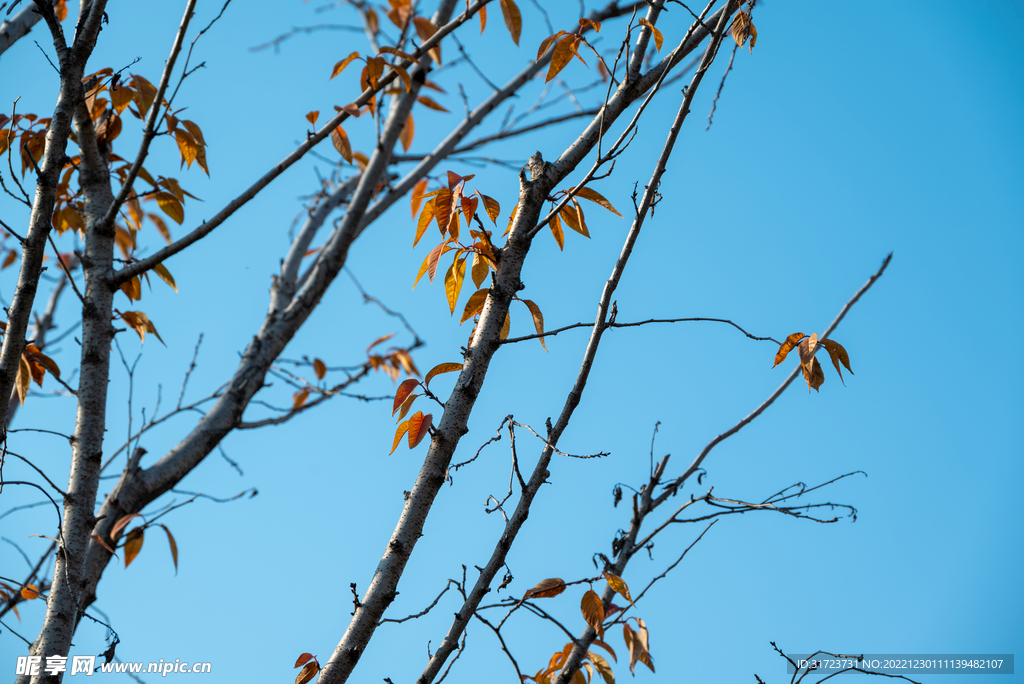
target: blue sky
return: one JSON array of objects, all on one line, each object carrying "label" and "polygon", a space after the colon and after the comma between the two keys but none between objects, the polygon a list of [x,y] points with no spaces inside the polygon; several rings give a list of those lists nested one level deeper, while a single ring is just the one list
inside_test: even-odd
[{"label": "blue sky", "polygon": [[[768,641],[792,653],[1022,653],[1024,516],[1017,500],[1024,480],[1020,354],[1024,284],[1023,48],[1009,30],[1024,20],[1023,3],[764,3],[755,10],[758,45],[738,54],[709,131],[705,119],[726,61],[716,62],[697,97],[662,186],[663,199],[643,233],[616,296],[620,321],[689,316],[728,317],[758,336],[821,331],[891,250],[893,264],[832,335],[849,350],[854,375],[842,385],[828,363],[820,394],[795,383],[760,419],[710,454],[704,486],[683,491],[755,501],[798,481],[813,485],[858,469],[868,474],[831,485],[817,499],[854,505],[859,519],[824,525],[764,514],[723,519],[640,606],[658,673],[637,670],[641,680],[785,680],[784,664]],[[132,567],[109,566],[96,604],[114,621],[121,659],[212,661],[216,680],[289,681],[295,656],[308,650],[326,661],[349,620],[352,581],[365,590],[426,448],[388,453],[394,423],[385,404],[336,401],[280,427],[231,435],[223,445],[244,476],[213,454],[180,487],[226,497],[255,486],[259,496],[226,504],[198,501],[165,518],[181,549],[177,577],[160,531],[152,531]],[[614,484],[639,485],[647,470],[652,430],[660,420],[654,455],[673,454],[669,472],[680,473],[707,442],[763,402],[793,366],[770,369],[775,347],[711,322],[612,330],[605,338],[587,392],[559,447],[573,453],[612,452],[604,460],[557,460],[510,560],[516,596],[546,577],[574,579],[596,575],[591,560],[628,521],[628,509],[611,507]],[[177,153],[161,140],[148,167],[173,176],[204,202],[189,202],[180,236],[246,187],[304,137],[307,112],[351,100],[355,74],[327,81],[333,62],[366,45],[359,34],[327,32],[291,39],[277,53],[248,51],[290,27],[350,20],[295,1],[234,3],[192,57],[205,63],[178,96],[209,142],[210,179],[196,169],[178,174]],[[175,400],[199,333],[205,336],[187,397],[199,398],[224,382],[266,310],[269,279],[287,245],[289,227],[337,154],[321,145],[322,159],[301,162],[196,248],[167,262],[180,294],[156,283],[137,306],[152,317],[168,345],[118,336],[130,364],[140,352],[132,407],[151,416],[160,383],[165,408]],[[501,519],[482,510],[488,494],[504,495],[510,464],[506,438],[443,490],[399,589],[392,618],[420,611],[463,566],[483,565],[501,531]],[[402,202],[355,244],[348,264],[367,291],[404,313],[428,344],[415,357],[421,370],[456,359],[469,331],[447,315],[442,286],[410,285],[431,243],[410,248],[415,226]],[[538,428],[558,413],[578,368],[587,333],[574,332],[505,348],[497,357],[456,459],[468,458],[509,413]],[[523,276],[527,296],[541,305],[549,328],[590,319],[629,223],[587,206],[592,241],[571,233],[562,253],[547,234],[538,238]],[[401,328],[368,305],[343,274],[284,356],[318,356],[334,366],[358,362],[370,340]],[[92,67],[127,65],[156,83],[182,9],[165,2],[139,13],[129,3],[113,2]],[[426,620],[381,627],[356,672],[361,681],[417,677],[458,606],[450,593]],[[43,114],[52,106],[57,79],[33,41],[52,52],[41,26],[1,58],[0,103]],[[675,86],[654,105],[612,177],[595,186],[626,214],[634,183],[645,184],[679,101]],[[486,34],[461,38],[479,66],[498,84],[523,67],[547,33],[536,7],[525,1],[522,45],[514,48],[494,8]],[[465,65],[437,75],[452,115],[418,111],[415,151],[428,151],[462,111],[457,82],[475,104],[488,89]],[[515,678],[492,634],[477,622],[451,677],[458,681]],[[520,615],[508,641],[525,672],[534,672],[566,641],[556,628]],[[624,579],[635,589],[663,571],[703,528],[678,526],[629,566]],[[34,556],[44,550],[55,512],[42,507],[0,518],[0,533]],[[537,149],[551,160],[576,136],[577,122],[492,148],[493,156],[520,164]],[[69,451],[59,438],[19,434],[9,444],[65,483]],[[502,203],[502,222],[516,200],[515,170],[446,164]],[[15,426],[73,430],[74,407],[67,399],[31,397]],[[127,430],[128,379],[120,367],[112,377],[108,449],[119,447]],[[174,445],[195,420],[186,415],[143,440],[152,460]],[[584,628],[572,589],[547,604],[575,633]],[[71,653],[101,653],[104,630],[85,625]],[[40,601],[9,626],[33,639],[44,610]],[[685,12],[674,5],[661,25],[668,45],[685,31]],[[23,644],[5,631],[0,636],[0,667],[11,667]],[[19,577],[27,568],[6,542],[2,573]],[[0,214],[9,224],[24,225],[26,212],[2,196]],[[577,3],[548,9],[556,28],[574,21]],[[369,149],[365,117],[348,128],[355,149]],[[64,370],[76,367],[77,346],[67,340],[56,357]],[[30,492],[6,487],[2,501],[12,506],[37,500]],[[513,335],[532,332],[526,308],[512,310]],[[360,388],[368,395],[393,393],[391,381],[379,376]],[[613,636],[618,678],[629,678],[621,636]],[[520,455],[531,468],[539,442],[520,435]],[[563,73],[573,83],[587,83],[593,74],[577,63]],[[606,23],[600,48],[613,47],[622,23]],[[291,393],[279,383],[264,398],[282,405]],[[202,5],[193,26],[204,26],[220,7]],[[9,302],[15,272],[0,275],[0,294]],[[114,150],[127,157],[136,144],[126,131]],[[68,326],[76,315],[66,296],[58,321]],[[519,112],[533,104],[539,83],[514,104]],[[9,459],[5,478],[28,475]],[[482,130],[496,130],[504,108]]]}]

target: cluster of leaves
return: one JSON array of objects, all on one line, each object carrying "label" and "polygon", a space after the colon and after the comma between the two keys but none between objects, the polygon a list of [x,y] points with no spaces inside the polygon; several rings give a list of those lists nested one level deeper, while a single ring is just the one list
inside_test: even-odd
[{"label": "cluster of leaves", "polygon": [[[395,382],[403,371],[409,376],[419,376],[419,372],[412,359],[410,351],[406,348],[392,347],[381,353],[374,353],[373,349],[396,335],[392,333],[383,336],[372,342],[366,351],[368,359],[367,363],[372,370],[384,372]],[[295,392],[293,396],[293,410],[303,406],[312,392],[320,390],[311,386],[307,382],[307,386]],[[318,381],[322,381],[326,375],[328,369],[324,361],[319,358],[314,358],[312,362],[313,371]]]},{"label": "cluster of leaves", "polygon": [[[47,370],[59,380],[60,376],[60,370],[54,360],[45,354],[34,344],[28,343],[25,348],[20,358],[20,362],[15,381],[15,389],[20,403],[24,405],[32,381],[41,387]],[[5,322],[0,322],[0,337],[5,332],[7,327]]]},{"label": "cluster of leaves", "polygon": [[[394,398],[392,415],[399,413],[398,419],[399,423],[395,433],[391,453],[395,451],[403,436],[408,435],[408,445],[410,449],[415,448],[431,430],[432,422],[432,414],[424,414],[419,410],[407,420],[403,420],[414,402],[420,396],[426,396],[438,400],[429,390],[429,382],[438,375],[462,370],[464,364],[451,362],[439,364],[429,371],[422,382],[415,378],[408,379],[399,385]],[[417,388],[422,388],[422,394],[414,393]]]},{"label": "cluster of leaves", "polygon": [[563,70],[574,57],[589,68],[588,64],[579,53],[579,45],[586,45],[594,54],[600,63],[602,59],[600,55],[596,50],[583,36],[584,29],[589,26],[600,33],[600,23],[584,18],[580,18],[578,27],[574,33],[562,30],[544,39],[538,49],[537,58],[538,62],[554,43],[551,60],[545,82],[551,81]]},{"label": "cluster of leaves", "polygon": [[751,53],[757,39],[757,32],[752,22],[748,7],[748,12],[738,11],[731,25],[730,30],[731,35],[739,47],[742,47],[749,38],[750,44],[749,48]]},{"label": "cluster of leaves", "polygon": [[[576,198],[580,197],[596,203],[622,219],[621,213],[602,195],[589,187],[582,187],[572,191],[566,190],[558,190],[550,199],[553,205],[559,203],[565,196],[570,196],[569,202],[565,203],[558,213],[550,216],[549,228],[561,252],[564,247],[564,232],[561,226],[563,222],[570,228],[585,237],[590,238],[583,210]],[[518,209],[518,205],[513,210],[513,220]],[[511,220],[506,233],[511,229]]]},{"label": "cluster of leaves", "polygon": [[[124,560],[126,569],[140,552],[144,541],[144,532],[152,523],[147,523],[126,532],[120,545],[123,549],[125,555]],[[136,517],[143,517],[138,512],[120,517],[110,530],[111,540]],[[178,548],[174,537],[168,528],[163,523],[155,523],[166,532],[176,574],[178,567]],[[105,540],[96,533],[90,537],[112,554],[116,556],[112,541]]]},{"label": "cluster of leaves", "polygon": [[[606,620],[623,609],[612,603],[606,613],[599,594],[591,588],[581,598],[580,610],[585,621],[598,634],[592,644],[603,649],[617,662],[615,651],[604,640]],[[647,627],[643,620],[637,617],[630,617],[622,621],[624,641],[630,654],[630,672],[634,674],[636,663],[642,663],[654,671],[653,661],[649,651],[649,636]],[[609,663],[603,656],[588,650],[579,670],[573,676],[573,684],[589,684],[596,674],[600,674],[606,684],[614,684],[614,674]],[[552,655],[546,667],[539,670],[532,676],[523,675],[523,680],[531,680],[539,684],[549,684],[563,668],[574,647],[575,642],[570,642]],[[539,583],[524,594],[523,600],[555,597],[564,592],[568,586],[561,578],[549,578]],[[621,577],[605,572],[601,573],[611,589],[635,607],[627,585]],[[636,624],[636,630],[630,624],[630,620]]]},{"label": "cluster of leaves", "polygon": [[852,374],[848,353],[842,345],[830,339],[824,339],[818,340],[817,333],[808,336],[798,331],[788,336],[781,346],[775,357],[774,367],[782,363],[790,352],[796,347],[800,358],[801,369],[809,388],[818,391],[824,380],[824,373],[815,355],[820,348],[826,348],[844,386],[840,363]]}]

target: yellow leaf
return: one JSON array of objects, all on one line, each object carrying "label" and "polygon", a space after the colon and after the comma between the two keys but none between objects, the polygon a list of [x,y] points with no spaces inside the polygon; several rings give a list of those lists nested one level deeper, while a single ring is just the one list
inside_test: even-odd
[{"label": "yellow leaf", "polygon": [[462,285],[465,273],[465,258],[459,258],[457,257],[448,271],[445,278],[445,290],[451,313],[453,314]]},{"label": "yellow leaf", "polygon": [[31,369],[28,361],[24,355],[20,357],[19,368],[16,375],[15,386],[20,403],[24,406],[31,380]]},{"label": "yellow leaf", "polygon": [[505,23],[509,31],[514,44],[518,45],[522,27],[522,20],[520,12],[514,0],[500,0],[500,5]]},{"label": "yellow leaf", "polygon": [[587,656],[601,675],[605,682],[605,684],[614,684],[614,675],[610,665],[607,660],[598,654],[588,651]]},{"label": "yellow leaf", "polygon": [[584,595],[581,601],[581,611],[585,620],[597,633],[599,637],[603,635],[604,608],[601,600],[597,593],[592,590],[588,590]]},{"label": "yellow leaf", "polygon": [[623,217],[619,212],[606,198],[596,191],[588,187],[584,187],[577,190],[575,194],[579,197],[589,200],[596,203],[618,216]]},{"label": "yellow leaf", "polygon": [[195,161],[197,152],[197,144],[190,134],[186,130],[179,129],[174,132],[182,162],[189,167]]},{"label": "yellow leaf", "polygon": [[411,216],[415,217],[418,211],[422,201],[425,197],[425,193],[428,186],[428,182],[427,179],[423,179],[416,184],[412,193],[411,202]]},{"label": "yellow leaf", "polygon": [[492,223],[496,225],[496,220],[500,213],[500,205],[496,200],[488,196],[481,194],[477,191],[483,202],[485,210],[488,216],[492,221]]},{"label": "yellow leaf", "polygon": [[612,589],[624,598],[630,603],[633,604],[628,587],[622,578],[604,571],[603,575]]},{"label": "yellow leaf", "polygon": [[27,600],[31,600],[39,597],[40,593],[35,585],[31,584],[25,584],[20,590],[20,594],[23,598]]},{"label": "yellow leaf", "polygon": [[141,550],[144,539],[144,533],[142,528],[135,528],[127,534],[124,546],[125,560],[125,567],[127,568]]},{"label": "yellow leaf", "polygon": [[575,231],[588,238],[590,235],[585,223],[582,210],[578,203],[574,199],[560,210],[559,215],[568,226]]},{"label": "yellow leaf", "polygon": [[524,599],[539,598],[547,598],[557,596],[566,590],[566,583],[560,578],[549,578],[540,582],[524,594]]}]

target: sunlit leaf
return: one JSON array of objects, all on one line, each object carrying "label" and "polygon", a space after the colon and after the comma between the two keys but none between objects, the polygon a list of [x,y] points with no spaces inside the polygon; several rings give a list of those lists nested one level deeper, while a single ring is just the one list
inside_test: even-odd
[{"label": "sunlit leaf", "polygon": [[448,362],[439,364],[430,370],[426,375],[423,382],[424,386],[429,385],[430,380],[434,377],[441,374],[462,370],[464,364],[451,362]]},{"label": "sunlit leaf", "polygon": [[295,684],[306,684],[314,678],[320,669],[316,661],[310,661],[305,664],[298,674],[295,680]]},{"label": "sunlit leaf", "polygon": [[593,645],[602,648],[608,652],[617,663],[617,657],[612,647],[603,641],[599,639],[595,639],[592,644]]},{"label": "sunlit leaf", "polygon": [[588,651],[587,656],[594,665],[598,672],[602,677],[606,684],[614,684],[614,675],[610,665],[605,658],[598,654]]},{"label": "sunlit leaf", "polygon": [[[437,28],[430,20],[423,17],[415,17],[413,20],[414,26],[421,41],[425,42],[431,38],[436,32]],[[439,65],[441,64],[441,58],[440,43],[430,49],[429,53],[433,61]]]},{"label": "sunlit leaf", "polygon": [[393,403],[393,408],[392,415],[394,415],[409,396],[419,384],[418,380],[413,378],[403,381],[396,391]]},{"label": "sunlit leaf", "polygon": [[566,583],[560,578],[549,578],[540,582],[524,594],[524,599],[539,598],[547,598],[557,596],[566,590]]},{"label": "sunlit leaf", "polygon": [[407,152],[411,146],[415,133],[415,126],[412,114],[410,113],[407,118],[400,135],[400,140],[403,146],[403,150]]},{"label": "sunlit leaf", "polygon": [[788,336],[781,346],[775,357],[773,368],[783,362],[789,353],[807,335],[801,332],[797,332]]},{"label": "sunlit leaf", "polygon": [[16,375],[15,382],[15,387],[20,403],[24,405],[31,381],[31,368],[27,359],[21,355],[19,363],[19,368]]},{"label": "sunlit leaf", "polygon": [[505,340],[508,336],[510,329],[510,314],[507,312],[501,329],[499,333],[499,340]]},{"label": "sunlit leaf", "polygon": [[295,392],[293,396],[293,410],[297,409],[303,406],[308,398],[310,394],[310,390],[306,389]]},{"label": "sunlit leaf", "polygon": [[396,449],[402,438],[409,429],[409,421],[405,420],[397,426],[392,448],[390,452],[392,454]]},{"label": "sunlit leaf", "polygon": [[432,422],[432,414],[424,414],[421,412],[417,412],[410,417],[408,421],[408,444],[410,449],[415,448],[429,432]]},{"label": "sunlit leaf", "polygon": [[605,208],[617,216],[622,217],[618,210],[602,195],[595,190],[588,187],[577,189],[576,196],[586,199],[596,203]]},{"label": "sunlit leaf", "polygon": [[[530,310],[537,335],[543,335],[544,331],[544,325],[543,314],[537,305],[531,300],[524,299],[523,301]],[[547,350],[544,337],[539,337],[538,339],[545,350]]]},{"label": "sunlit leaf", "polygon": [[309,653],[302,653],[297,659],[293,667],[297,668],[301,666],[314,659],[313,655]]},{"label": "sunlit leaf", "polygon": [[481,253],[474,253],[472,269],[471,270],[471,277],[476,287],[480,287],[486,278],[489,272],[489,266],[486,258]]},{"label": "sunlit leaf", "polygon": [[628,587],[624,580],[620,577],[610,573],[605,572],[602,573],[612,590],[619,594],[630,603],[633,604]]},{"label": "sunlit leaf", "polygon": [[638,22],[641,25],[650,29],[655,42],[656,50],[661,51],[664,38],[662,34],[650,21],[645,18],[640,18]]},{"label": "sunlit leaf", "polygon": [[466,263],[465,258],[456,258],[445,276],[445,290],[451,313],[453,314],[462,285],[465,273]]},{"label": "sunlit leaf", "polygon": [[414,187],[411,198],[411,216],[416,217],[428,186],[428,179],[422,179]]},{"label": "sunlit leaf", "polygon": [[549,68],[545,82],[549,82],[569,63],[575,51],[575,43],[577,38],[574,34],[569,34],[560,39],[556,44],[550,61]]},{"label": "sunlit leaf", "polygon": [[[460,325],[481,312],[484,306],[489,290],[485,288],[477,291],[470,297],[466,304],[460,321]],[[474,273],[476,268],[474,264]]]},{"label": "sunlit leaf", "polygon": [[127,534],[124,546],[125,562],[126,569],[139,553],[142,547],[144,539],[144,531],[140,528],[135,528]]},{"label": "sunlit leaf", "polygon": [[313,125],[315,126],[319,114],[319,110],[311,110],[306,116],[307,120]]},{"label": "sunlit leaf", "polygon": [[342,72],[348,64],[359,57],[359,52],[352,52],[345,58],[335,64],[332,70],[331,79],[332,79]]},{"label": "sunlit leaf", "polygon": [[478,12],[480,23],[480,33],[482,34],[484,31],[486,26],[487,16],[486,6],[482,6]]},{"label": "sunlit leaf", "polygon": [[19,593],[23,599],[27,600],[31,600],[39,597],[40,593],[35,585],[31,584],[27,584],[22,586]]},{"label": "sunlit leaf", "polygon": [[560,220],[557,214],[553,214],[548,225],[561,252],[564,246],[564,234],[562,230]]}]

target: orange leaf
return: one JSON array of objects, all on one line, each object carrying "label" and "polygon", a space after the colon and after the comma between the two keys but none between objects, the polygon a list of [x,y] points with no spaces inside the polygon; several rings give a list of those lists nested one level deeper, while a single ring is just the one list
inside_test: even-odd
[{"label": "orange leaf", "polygon": [[[533,301],[524,299],[523,301],[529,309],[531,313],[536,331],[538,335],[543,335],[544,331],[544,326],[543,315],[540,309]],[[543,337],[540,337],[539,340],[546,352],[547,351],[545,342]]]},{"label": "orange leaf", "polygon": [[617,657],[613,649],[608,644],[603,641],[599,639],[595,639],[592,645],[602,648],[608,652],[617,663]]},{"label": "orange leaf", "polygon": [[569,34],[559,40],[554,49],[549,66],[549,70],[545,82],[552,80],[569,63],[575,51],[575,42],[577,38],[574,34]]},{"label": "orange leaf", "polygon": [[27,600],[31,600],[39,597],[40,595],[38,589],[35,585],[29,584],[25,584],[20,590],[20,594],[23,598]]},{"label": "orange leaf", "polygon": [[293,667],[297,668],[314,659],[313,655],[309,653],[302,653],[297,659]]},{"label": "orange leaf", "polygon": [[319,114],[319,110],[314,110],[307,113],[306,118],[311,124],[315,126]]},{"label": "orange leaf", "polygon": [[567,34],[569,32],[562,30],[544,39],[540,44],[537,54],[537,60],[539,61],[553,42],[562,36]]},{"label": "orange leaf", "polygon": [[479,17],[481,26],[480,31],[481,35],[483,33],[486,26],[487,17],[486,6],[482,6],[479,11]]},{"label": "orange leaf", "polygon": [[447,362],[439,364],[430,370],[425,377],[423,385],[425,386],[429,385],[430,380],[434,377],[441,374],[457,371],[461,371],[463,367],[462,363]]},{"label": "orange leaf", "polygon": [[200,128],[197,124],[189,120],[182,120],[181,122],[185,127],[199,146],[203,148],[206,144]]},{"label": "orange leaf", "polygon": [[[460,321],[460,325],[469,319],[481,312],[485,304],[489,289],[484,288],[477,291],[470,297],[466,304]],[[475,264],[474,271],[475,273]]]},{"label": "orange leaf", "polygon": [[783,362],[789,353],[802,339],[806,337],[805,333],[797,332],[788,336],[781,346],[775,357],[773,368]]},{"label": "orange leaf", "polygon": [[416,184],[412,193],[411,202],[411,216],[415,217],[424,198],[425,192],[428,186],[428,179],[423,179]]},{"label": "orange leaf", "polygon": [[402,438],[409,429],[409,421],[407,420],[399,424],[396,430],[392,448],[390,453],[393,454]]},{"label": "orange leaf", "polygon": [[399,421],[403,420],[417,397],[422,396],[418,394],[410,394],[406,399],[401,405],[398,419]]},{"label": "orange leaf", "polygon": [[522,27],[522,20],[520,12],[514,0],[500,0],[500,5],[505,23],[509,31],[514,43],[518,46]]},{"label": "orange leaf", "polygon": [[562,230],[560,221],[557,214],[553,214],[551,218],[549,225],[551,231],[561,252],[564,246],[564,235]]},{"label": "orange leaf", "polygon": [[496,220],[500,213],[500,206],[498,202],[491,197],[481,194],[477,191],[484,205],[485,210],[488,216],[496,226]]},{"label": "orange leaf", "polygon": [[6,269],[10,266],[16,261],[18,254],[14,249],[10,249],[4,259],[0,270]]},{"label": "orange leaf", "polygon": [[477,197],[468,197],[464,195],[461,198],[461,207],[468,227],[472,225],[472,220],[476,213],[476,211],[479,201]]},{"label": "orange leaf", "polygon": [[164,213],[178,224],[182,224],[184,219],[184,211],[182,206],[178,199],[172,194],[165,192],[161,192],[154,195],[159,207]]},{"label": "orange leaf", "polygon": [[338,75],[350,63],[360,56],[358,52],[352,52],[350,55],[335,64],[330,78],[332,79]]},{"label": "orange leaf", "polygon": [[326,373],[327,369],[325,364],[320,358],[315,358],[313,362],[313,366],[314,372],[318,380],[322,380]]},{"label": "orange leaf", "polygon": [[[415,17],[413,20],[414,26],[421,41],[426,42],[436,33],[437,29],[431,21],[423,17]],[[429,50],[430,57],[440,66],[441,60],[440,43]]]},{"label": "orange leaf", "polygon": [[418,220],[416,233],[413,246],[415,247],[426,231],[430,224],[431,220],[435,218],[436,198],[430,198],[425,205],[421,214]]},{"label": "orange leaf", "polygon": [[577,189],[575,195],[582,198],[587,199],[600,205],[619,217],[623,216],[606,198],[596,191],[587,187]]},{"label": "orange leaf", "polygon": [[142,528],[136,528],[128,533],[124,546],[125,558],[125,567],[127,568],[141,550],[144,539],[144,533]]},{"label": "orange leaf", "polygon": [[96,534],[92,534],[90,538],[97,542],[105,549],[111,554],[116,557],[116,554],[113,548],[103,540],[100,536]]},{"label": "orange leaf", "polygon": [[172,558],[176,572],[178,568],[178,551],[175,539],[168,528],[162,524],[158,524],[165,532],[167,536]]},{"label": "orange leaf", "polygon": [[393,408],[392,415],[394,415],[409,396],[419,384],[418,380],[412,378],[403,381],[396,391],[393,403]]},{"label": "orange leaf", "polygon": [[310,390],[306,389],[295,392],[293,396],[293,410],[297,409],[304,405],[310,393]]},{"label": "orange leaf", "polygon": [[601,636],[603,632],[602,624],[604,620],[604,611],[601,599],[595,591],[589,589],[584,595],[581,601],[581,612],[586,622]]},{"label": "orange leaf", "polygon": [[330,136],[332,143],[343,159],[349,163],[353,162],[353,156],[348,137],[343,128],[339,125],[332,131]]},{"label": "orange leaf", "polygon": [[650,29],[655,42],[656,50],[661,51],[664,39],[662,34],[650,21],[645,18],[640,18],[638,23],[642,26],[644,26]]},{"label": "orange leaf", "polygon": [[392,333],[380,337],[375,340],[367,347],[366,351],[367,353],[376,346],[394,337],[396,333]]},{"label": "orange leaf", "polygon": [[[403,146],[403,150],[407,152],[411,146],[415,132],[415,126],[411,112],[408,116],[406,121],[400,134],[400,140]],[[422,183],[426,183],[425,179]],[[415,210],[413,212],[415,215]]]},{"label": "orange leaf", "polygon": [[566,585],[561,578],[549,578],[540,582],[524,594],[524,599],[553,597],[558,595],[565,591]]},{"label": "orange leaf", "polygon": [[418,96],[417,101],[430,109],[446,113],[450,111],[432,99],[426,96]]},{"label": "orange leaf", "polygon": [[138,513],[134,513],[123,516],[115,523],[110,532],[110,536],[112,540],[134,517],[143,517]]},{"label": "orange leaf", "polygon": [[509,333],[510,327],[510,314],[507,312],[501,329],[499,333],[499,338],[502,340],[506,339]]},{"label": "orange leaf", "polygon": [[578,203],[573,199],[570,204],[566,205],[560,210],[559,215],[562,219],[570,228],[584,236],[589,238],[590,236],[584,220],[582,210]]},{"label": "orange leaf", "polygon": [[432,422],[432,414],[424,414],[420,411],[412,415],[408,422],[408,444],[410,449],[415,448],[429,432]]},{"label": "orange leaf", "polygon": [[177,293],[178,291],[174,278],[163,264],[157,264],[152,268],[157,275],[162,280],[168,285]]}]

